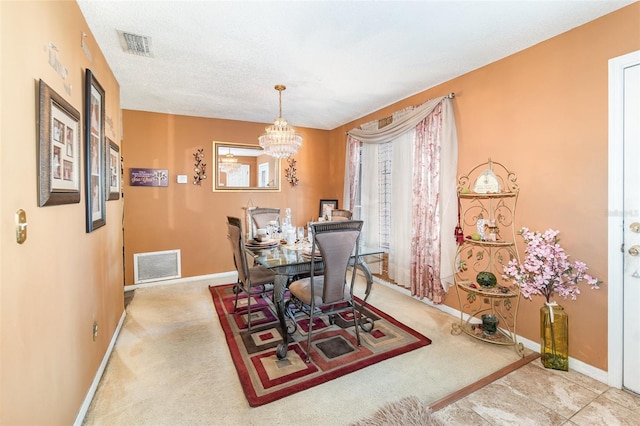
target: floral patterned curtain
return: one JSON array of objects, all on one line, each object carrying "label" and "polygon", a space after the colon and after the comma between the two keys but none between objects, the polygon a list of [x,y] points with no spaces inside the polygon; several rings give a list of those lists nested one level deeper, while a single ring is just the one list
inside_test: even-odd
[{"label": "floral patterned curtain", "polygon": [[415,231],[412,237],[412,251],[414,255],[411,262],[411,293],[421,298],[426,297],[436,303],[441,303],[444,297],[444,290],[439,280],[440,274],[440,233],[435,231],[440,229],[439,201],[440,171],[440,140],[442,109],[439,105],[429,116],[419,123],[416,129],[416,139],[414,147],[414,159],[413,187],[412,226]]}]

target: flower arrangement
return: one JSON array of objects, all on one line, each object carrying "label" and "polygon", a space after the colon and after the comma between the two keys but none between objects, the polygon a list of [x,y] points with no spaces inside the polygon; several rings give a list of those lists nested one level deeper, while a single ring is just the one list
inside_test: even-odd
[{"label": "flower arrangement", "polygon": [[577,284],[585,279],[592,289],[598,289],[600,281],[585,273],[588,269],[585,263],[578,261],[569,262],[569,257],[558,243],[558,237],[559,231],[550,229],[542,233],[538,231],[531,231],[524,226],[519,232],[523,237],[526,244],[525,252],[526,254],[524,263],[519,264],[517,259],[512,259],[504,268],[503,278],[511,280],[521,288],[521,294],[530,301],[532,295],[544,295],[548,304],[552,295],[556,294],[566,299],[570,296],[572,300],[576,300],[577,296],[581,292]]},{"label": "flower arrangement", "polygon": [[543,295],[546,299],[546,304],[541,309],[541,361],[544,367],[567,371],[569,366],[568,345],[568,317],[561,306],[555,302],[550,302],[551,296],[555,294],[566,299],[570,296],[575,301],[580,291],[578,283],[584,280],[594,289],[598,289],[600,281],[587,274],[587,267],[585,263],[578,261],[569,262],[569,257],[558,243],[558,237],[559,231],[550,229],[542,233],[523,227],[520,231],[526,244],[525,250],[526,254],[524,263],[519,264],[517,259],[510,260],[503,270],[503,279],[509,279],[520,287],[522,296],[530,300],[533,295]]}]

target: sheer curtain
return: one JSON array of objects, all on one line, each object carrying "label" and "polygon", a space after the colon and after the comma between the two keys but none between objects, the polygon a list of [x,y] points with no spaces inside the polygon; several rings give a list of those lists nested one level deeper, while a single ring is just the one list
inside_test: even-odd
[{"label": "sheer curtain", "polygon": [[[448,287],[448,277],[453,275],[452,258],[455,252],[455,241],[453,237],[457,209],[455,178],[457,171],[457,140],[454,120],[449,98],[440,97],[396,115],[392,123],[381,129],[368,125],[348,132],[349,140],[357,139],[363,143],[362,175],[361,194],[365,193],[366,182],[373,182],[367,170],[377,168],[377,161],[372,161],[366,155],[376,153],[373,149],[369,150],[367,146],[394,141],[392,173],[394,199],[392,211],[392,243],[390,240],[390,278],[410,286],[412,295],[428,298],[440,304]],[[367,209],[363,201],[362,218],[366,222],[369,210],[377,211],[374,195],[370,194],[367,199]],[[352,185],[346,169],[345,190],[358,191],[357,186]],[[347,143],[347,156],[354,154]],[[439,105],[437,113],[427,119]],[[348,199],[356,199],[351,192]],[[406,147],[411,151],[407,157]],[[348,164],[355,164],[347,160]]]},{"label": "sheer curtain", "polygon": [[380,223],[378,209],[380,202],[379,197],[378,174],[379,176],[378,161],[378,153],[379,147],[376,145],[364,145],[362,148],[362,163],[370,165],[362,169],[361,196],[361,200],[360,219],[364,221],[361,240],[364,245],[375,247],[380,247]]},{"label": "sheer curtain", "polygon": [[[380,238],[381,231],[380,226],[380,217],[378,213],[378,207],[380,203],[378,181],[379,170],[378,155],[379,145],[368,144],[362,146],[362,163],[371,165],[361,170],[360,208],[352,209],[359,219],[363,220],[363,227],[361,235],[361,241],[363,245],[371,247],[380,247],[381,243]],[[382,266],[380,262],[370,262],[369,266],[372,273],[382,273]],[[375,121],[363,125],[364,128],[373,129],[377,129],[378,123]],[[359,159],[359,142],[356,141],[358,149],[355,153],[357,159]],[[358,160],[355,167],[359,167],[359,162]]]},{"label": "sheer curtain", "polygon": [[347,150],[345,158],[345,174],[343,200],[344,209],[351,210],[355,214],[359,214],[359,212],[354,211],[356,204],[356,195],[359,184],[358,174],[359,170],[359,158],[360,142],[356,139],[348,135],[347,138]]},{"label": "sheer curtain", "polygon": [[391,191],[390,228],[388,265],[388,275],[395,282],[407,287],[412,282],[411,277],[412,243],[411,238],[406,238],[412,234],[412,211],[410,207],[412,203],[412,180],[413,166],[412,161],[413,153],[414,131],[409,131],[393,140]]},{"label": "sheer curtain", "polygon": [[[379,198],[378,177],[379,173],[378,162],[378,153],[379,149],[378,145],[367,144],[362,146],[362,163],[369,165],[361,170],[361,175],[362,179],[361,186],[361,206],[359,214],[359,218],[364,221],[363,228],[361,235],[361,240],[364,245],[374,247],[380,247],[380,221],[377,207],[380,202]],[[375,121],[362,125],[362,127],[372,130],[377,129],[378,123]]]}]

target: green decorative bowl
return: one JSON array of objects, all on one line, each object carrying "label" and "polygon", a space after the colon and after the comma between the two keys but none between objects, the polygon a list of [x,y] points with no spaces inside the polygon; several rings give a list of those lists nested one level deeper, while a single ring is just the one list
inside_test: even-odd
[{"label": "green decorative bowl", "polygon": [[476,279],[477,282],[481,287],[486,288],[492,288],[496,286],[497,284],[497,279],[495,275],[491,272],[486,271],[482,271],[477,274]]}]

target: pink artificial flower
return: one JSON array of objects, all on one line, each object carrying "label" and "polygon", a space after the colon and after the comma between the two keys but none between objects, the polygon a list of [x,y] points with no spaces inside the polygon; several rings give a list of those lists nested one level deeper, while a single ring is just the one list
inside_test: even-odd
[{"label": "pink artificial flower", "polygon": [[532,295],[543,295],[548,303],[553,293],[566,299],[570,297],[574,301],[580,293],[578,283],[584,279],[593,289],[598,289],[600,281],[585,273],[588,269],[584,262],[578,261],[570,262],[569,257],[558,243],[558,237],[559,231],[550,229],[542,233],[523,227],[520,232],[526,244],[524,263],[519,264],[517,259],[512,259],[504,268],[503,278],[509,279],[520,287],[522,295],[529,300]]}]

